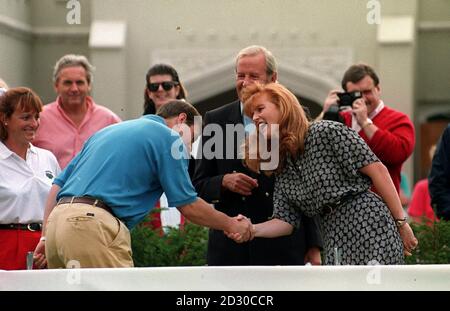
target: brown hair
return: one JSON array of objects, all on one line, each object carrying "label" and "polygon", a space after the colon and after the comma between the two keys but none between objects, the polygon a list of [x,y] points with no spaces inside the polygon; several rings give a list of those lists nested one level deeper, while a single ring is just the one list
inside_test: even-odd
[{"label": "brown hair", "polygon": [[[284,167],[288,156],[295,158],[304,151],[304,142],[309,126],[309,121],[302,107],[294,94],[290,92],[287,88],[278,83],[273,83],[265,84],[255,83],[245,88],[243,93],[244,109],[245,114],[251,117],[259,98],[264,95],[268,97],[271,102],[277,106],[280,111],[279,130],[279,165],[275,172],[280,172]],[[258,159],[250,159],[247,146],[246,146],[244,163],[252,170],[258,172],[261,161],[258,155]],[[258,135],[258,128],[255,134]],[[245,144],[248,145],[248,140]]]},{"label": "brown hair", "polygon": [[185,113],[187,117],[186,119],[186,123],[189,127],[194,124],[194,116],[200,116],[200,114],[193,105],[184,100],[173,100],[159,108],[156,114],[164,118],[168,118],[175,117],[182,113]]},{"label": "brown hair", "polygon": [[379,79],[373,68],[366,64],[362,63],[358,63],[351,66],[345,72],[341,82],[341,85],[344,90],[347,91],[346,84],[349,82],[356,83],[363,79],[366,75],[367,76],[371,77],[374,82],[374,86],[378,86],[379,82]]},{"label": "brown hair", "polygon": [[39,113],[42,111],[43,107],[42,101],[36,93],[30,89],[25,87],[16,87],[8,90],[2,95],[0,97],[0,140],[5,141],[8,137],[8,133],[7,129],[4,124],[12,115],[16,110],[27,112],[31,111],[34,112]]}]

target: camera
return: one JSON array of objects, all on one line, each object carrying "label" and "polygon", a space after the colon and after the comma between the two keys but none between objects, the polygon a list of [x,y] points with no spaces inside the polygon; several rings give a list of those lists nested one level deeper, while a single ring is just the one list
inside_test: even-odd
[{"label": "camera", "polygon": [[362,96],[361,92],[357,91],[353,92],[349,92],[337,93],[337,95],[339,99],[338,103],[337,103],[339,107],[349,106],[351,107],[353,102],[357,99],[361,98]]}]

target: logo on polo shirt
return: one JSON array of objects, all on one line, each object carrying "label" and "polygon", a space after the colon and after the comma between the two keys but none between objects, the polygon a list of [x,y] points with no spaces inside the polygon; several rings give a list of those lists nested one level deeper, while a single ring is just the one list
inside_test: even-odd
[{"label": "logo on polo shirt", "polygon": [[45,170],[45,174],[49,179],[53,179],[54,177],[53,173],[52,172],[47,170],[46,172]]}]

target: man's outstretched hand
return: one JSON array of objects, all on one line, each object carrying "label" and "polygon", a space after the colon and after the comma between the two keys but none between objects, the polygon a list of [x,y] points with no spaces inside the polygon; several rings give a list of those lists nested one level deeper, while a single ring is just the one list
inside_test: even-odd
[{"label": "man's outstretched hand", "polygon": [[239,243],[246,242],[253,239],[255,234],[255,229],[249,218],[248,218],[243,215],[239,214],[239,215],[233,218],[236,222],[235,228],[237,228],[231,232],[224,232],[227,236],[227,237],[232,239],[236,242]]}]

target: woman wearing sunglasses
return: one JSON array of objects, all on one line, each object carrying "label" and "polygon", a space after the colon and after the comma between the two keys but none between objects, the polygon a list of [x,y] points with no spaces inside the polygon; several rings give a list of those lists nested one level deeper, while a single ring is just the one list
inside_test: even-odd
[{"label": "woman wearing sunglasses", "polygon": [[155,114],[158,108],[172,100],[177,99],[186,99],[187,93],[179,78],[177,71],[171,66],[167,64],[156,64],[149,69],[146,75],[146,87],[144,93],[144,114]]}]

